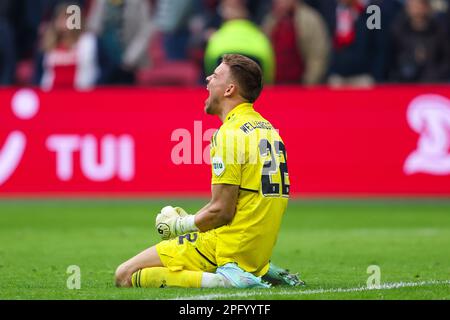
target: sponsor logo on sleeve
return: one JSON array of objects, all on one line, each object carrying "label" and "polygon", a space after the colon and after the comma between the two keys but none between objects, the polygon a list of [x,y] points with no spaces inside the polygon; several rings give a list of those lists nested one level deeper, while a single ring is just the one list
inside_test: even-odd
[{"label": "sponsor logo on sleeve", "polygon": [[221,157],[217,156],[212,158],[212,165],[213,171],[216,176],[220,176],[224,171],[225,169],[225,165]]}]

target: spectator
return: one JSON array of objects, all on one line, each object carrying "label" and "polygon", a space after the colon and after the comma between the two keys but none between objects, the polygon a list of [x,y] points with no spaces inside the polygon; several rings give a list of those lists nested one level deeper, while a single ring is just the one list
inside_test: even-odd
[{"label": "spectator", "polygon": [[11,24],[11,20],[13,13],[13,1],[7,0],[2,0],[0,3],[0,85],[9,85],[13,83],[14,79],[14,74],[16,59],[15,45],[14,36],[14,32]]},{"label": "spectator", "polygon": [[31,85],[29,84],[39,85],[43,75],[42,54],[40,43],[44,33],[47,29],[56,7],[61,4],[71,5],[76,5],[83,9],[87,0],[71,0],[69,4],[66,0],[14,0],[15,12],[13,20],[13,24],[16,41],[15,40],[16,59],[15,83],[19,85]]},{"label": "spectator", "polygon": [[293,83],[316,84],[321,82],[328,66],[328,59],[330,48],[330,42],[328,32],[325,23],[320,15],[311,7],[299,0],[275,0],[274,5],[273,12],[265,18],[263,29],[270,38],[275,52],[276,64],[275,83]]},{"label": "spectator", "polygon": [[207,45],[204,58],[206,74],[212,74],[223,54],[228,53],[239,53],[247,56],[258,62],[262,69],[265,83],[272,83],[274,79],[274,53],[270,42],[258,26],[248,19],[249,14],[243,0],[222,0],[219,7],[224,22],[220,28],[210,38]]},{"label": "spectator", "polygon": [[163,43],[165,52],[168,60],[186,60],[188,57],[189,27],[190,17],[194,10],[197,4],[196,0],[158,0],[156,3],[155,18],[155,23],[159,31],[161,31],[163,35]]},{"label": "spectator", "polygon": [[45,30],[41,45],[43,53],[43,75],[40,83],[42,88],[46,90],[57,88],[68,88],[87,89],[93,86],[97,78],[96,51],[96,40],[93,34],[81,31],[84,28],[70,30],[66,25],[68,17],[66,13],[68,4],[60,4],[56,8],[52,19]]},{"label": "spectator", "polygon": [[104,84],[133,84],[135,81],[135,71],[139,68],[146,66],[149,63],[148,58],[148,47],[150,38],[154,31],[154,25],[151,20],[149,0],[97,0],[92,5],[90,14],[88,18],[88,24],[90,29],[95,32],[99,39],[99,59],[101,71],[99,83]]},{"label": "spectator", "polygon": [[[447,34],[446,36],[447,40],[447,44],[450,48],[450,0],[433,0],[431,3],[434,11],[436,12],[437,18],[439,22],[445,30]],[[447,80],[450,81],[450,71],[447,77]]]},{"label": "spectator", "polygon": [[393,29],[394,59],[390,74],[393,81],[404,82],[437,82],[447,80],[450,71],[450,52],[447,35],[444,29],[433,15],[429,0],[407,0],[405,6],[405,11],[396,22]]},{"label": "spectator", "polygon": [[310,6],[319,12],[325,21],[328,29],[328,33],[333,36],[336,24],[336,10],[337,0],[303,0],[303,2]]},{"label": "spectator", "polygon": [[[242,0],[242,4],[246,6],[248,17],[247,18],[253,22],[258,25],[262,24],[264,18],[270,13],[272,5],[272,0]],[[206,25],[207,29],[210,28],[217,30],[223,22],[223,17],[221,11],[221,6],[219,5],[222,0],[197,0],[204,3],[202,6],[204,10],[203,14],[207,19]]]},{"label": "spectator", "polygon": [[333,47],[329,71],[328,84],[335,86],[346,85],[365,86],[369,86],[374,83],[374,79],[371,73],[371,62],[373,57],[372,53],[370,31],[366,25],[365,5],[362,0],[338,0],[335,6],[334,15],[327,14],[328,19],[333,19],[332,21],[328,21],[328,25],[332,27],[333,43]]},{"label": "spectator", "polygon": [[260,25],[262,24],[264,18],[270,13],[272,5],[273,0],[245,0],[245,3],[248,10],[250,16],[250,20],[254,22],[255,24]]},{"label": "spectator", "polygon": [[388,81],[388,77],[390,62],[392,59],[392,44],[390,40],[392,25],[400,11],[403,9],[403,4],[398,0],[371,0],[370,5],[376,5],[380,8],[381,18],[381,29],[374,29],[369,31],[371,56],[370,71],[371,74],[377,83]]}]

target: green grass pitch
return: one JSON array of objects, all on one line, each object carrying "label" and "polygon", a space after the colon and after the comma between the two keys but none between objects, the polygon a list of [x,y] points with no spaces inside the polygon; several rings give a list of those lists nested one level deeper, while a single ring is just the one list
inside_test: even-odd
[{"label": "green grass pitch", "polygon": [[[450,200],[356,200],[350,201],[298,200],[290,202],[273,255],[272,262],[300,273],[308,286],[299,288],[277,288],[261,290],[215,289],[185,289],[175,288],[153,289],[117,289],[113,283],[114,270],[123,261],[158,241],[154,228],[154,217],[161,207],[168,204],[183,206],[190,213],[204,205],[205,200],[160,200],[0,200],[0,299],[174,299],[178,298],[227,299],[450,299]],[[367,268],[371,265],[379,265],[381,273],[381,288],[367,291]],[[69,290],[66,285],[69,276],[66,272],[69,265],[78,265],[81,271],[81,290]]]}]

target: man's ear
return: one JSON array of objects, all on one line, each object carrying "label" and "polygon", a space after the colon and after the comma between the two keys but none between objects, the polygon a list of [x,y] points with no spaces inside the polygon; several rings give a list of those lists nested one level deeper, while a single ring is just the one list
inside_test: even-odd
[{"label": "man's ear", "polygon": [[224,97],[229,97],[234,94],[234,93],[237,89],[235,85],[231,83],[232,84],[229,84],[225,92],[224,93]]}]

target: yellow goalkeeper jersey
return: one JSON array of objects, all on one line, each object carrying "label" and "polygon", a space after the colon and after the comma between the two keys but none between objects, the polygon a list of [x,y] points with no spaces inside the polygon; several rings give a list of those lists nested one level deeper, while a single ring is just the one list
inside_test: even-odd
[{"label": "yellow goalkeeper jersey", "polygon": [[265,274],[268,269],[268,265],[277,237],[283,215],[287,206],[290,186],[288,172],[286,151],[283,141],[271,124],[255,111],[252,103],[245,103],[237,106],[228,114],[223,124],[211,139],[212,184],[226,184],[239,185],[239,193],[235,215],[231,223],[214,230],[217,238],[216,249],[216,261],[219,266],[231,262],[236,262],[241,268],[258,276]]}]

